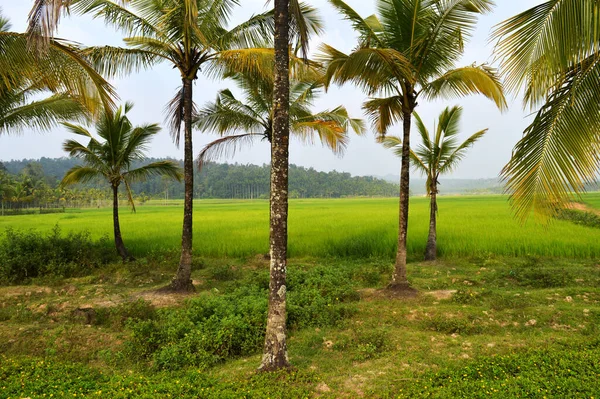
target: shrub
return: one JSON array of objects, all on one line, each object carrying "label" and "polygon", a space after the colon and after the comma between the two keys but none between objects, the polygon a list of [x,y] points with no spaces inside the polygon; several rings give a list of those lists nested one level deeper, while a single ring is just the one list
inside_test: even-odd
[{"label": "shrub", "polygon": [[[162,309],[156,312],[156,319],[133,320],[129,323],[130,335],[126,343],[126,352],[129,357],[151,361],[157,369],[176,369],[190,366],[206,368],[224,360],[259,352],[263,346],[266,323],[268,292],[265,286],[265,273],[254,273],[251,279],[242,281],[240,287],[227,294],[208,294],[189,300],[184,307],[176,309]],[[350,302],[359,299],[348,272],[317,267],[309,271],[292,271],[289,276],[288,293],[288,325],[291,330],[312,326],[316,327],[333,326],[355,311]]]},{"label": "shrub", "polygon": [[0,248],[0,283],[6,284],[27,283],[33,278],[45,276],[58,277],[71,277],[89,274],[93,269],[114,259],[114,253],[110,247],[108,238],[103,238],[96,242],[91,241],[89,232],[70,233],[65,236],[61,235],[60,227],[57,225],[45,235],[34,231],[21,231],[10,228],[5,230]]},{"label": "shrub", "polygon": [[156,318],[156,310],[152,303],[139,298],[137,301],[127,302],[113,307],[99,308],[95,310],[95,316],[93,324],[98,325],[108,325],[116,329],[121,329],[129,322],[148,320],[152,320]]}]

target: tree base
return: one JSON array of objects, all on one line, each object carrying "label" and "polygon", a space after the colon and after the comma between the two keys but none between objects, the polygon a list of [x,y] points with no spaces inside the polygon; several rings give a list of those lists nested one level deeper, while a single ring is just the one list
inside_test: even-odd
[{"label": "tree base", "polygon": [[417,296],[419,292],[415,288],[411,287],[410,283],[406,282],[393,282],[388,285],[385,290],[391,297],[413,298]]},{"label": "tree base", "polygon": [[298,370],[289,363],[285,363],[280,365],[268,364],[261,364],[261,365],[257,370],[258,373],[263,373],[284,372],[289,372],[287,373],[296,372],[294,371]]},{"label": "tree base", "polygon": [[192,293],[197,292],[191,280],[185,282],[174,280],[167,286],[159,289],[158,292],[163,293]]}]

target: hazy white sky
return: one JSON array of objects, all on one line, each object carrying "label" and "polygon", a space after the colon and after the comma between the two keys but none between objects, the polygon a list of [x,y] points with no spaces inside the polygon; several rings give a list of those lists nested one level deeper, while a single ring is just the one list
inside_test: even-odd
[{"label": "hazy white sky", "polygon": [[[417,110],[428,126],[432,125],[435,118],[444,107],[458,104],[463,105],[462,138],[484,128],[489,128],[489,132],[472,150],[451,177],[458,178],[478,178],[495,177],[510,157],[512,149],[531,119],[523,108],[520,98],[510,99],[510,110],[502,115],[491,102],[482,97],[476,96],[457,100],[430,102],[421,100]],[[318,144],[310,147],[293,140],[290,150],[291,163],[326,171],[335,170],[349,172],[355,175],[399,175],[400,161],[389,151],[376,144],[372,133],[362,137],[352,137],[344,157],[336,156]],[[164,108],[180,83],[179,73],[166,64],[161,64],[152,69],[113,82],[122,100],[133,101],[136,105],[129,115],[134,124],[164,122]],[[69,136],[61,127],[43,135],[31,131],[19,136],[0,136],[0,160],[65,156],[60,144]],[[494,25],[515,14],[542,2],[541,0],[496,0],[497,6],[493,13],[483,17],[473,38],[467,45],[462,65],[492,61],[492,44],[488,44],[489,32]],[[104,25],[102,21],[76,15],[62,20],[58,36],[89,45],[122,45],[122,34]],[[314,50],[320,41],[347,52],[355,46],[355,36],[349,24],[341,18],[326,0],[308,0],[309,4],[317,8],[326,24],[326,33],[314,41],[311,46]],[[366,97],[360,90],[348,85],[341,88],[334,87],[316,103],[315,110],[345,105],[353,116],[362,117],[361,105]],[[27,17],[32,1],[20,0],[0,0],[0,6],[4,15],[10,18],[14,31],[24,31]],[[195,83],[194,99],[199,106],[215,98],[217,90],[235,86],[228,81],[212,81],[202,76]],[[259,142],[252,147],[239,152],[229,162],[262,164],[269,162],[269,143]],[[172,143],[168,132],[165,128],[154,141],[149,152],[150,156],[182,158],[184,153]],[[232,25],[242,21],[251,15],[265,10],[265,0],[240,0],[242,6],[235,11],[231,21]],[[349,4],[366,17],[375,11],[374,0],[347,0]],[[196,155],[206,143],[216,139],[215,135],[195,132],[194,143]],[[400,134],[401,126],[396,126],[389,134]],[[413,144],[418,138],[413,135]]]}]

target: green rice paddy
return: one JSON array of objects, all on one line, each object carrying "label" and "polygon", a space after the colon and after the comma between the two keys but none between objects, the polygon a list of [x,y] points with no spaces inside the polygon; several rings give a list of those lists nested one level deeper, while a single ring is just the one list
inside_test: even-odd
[{"label": "green rice paddy", "polygon": [[[600,229],[580,226],[567,221],[555,220],[540,222],[532,219],[524,225],[515,220],[506,196],[459,196],[439,198],[438,241],[440,255],[446,257],[484,256],[489,255],[516,256],[540,256],[574,258],[595,258],[600,256]],[[398,217],[398,200],[394,198],[360,199],[319,199],[291,200],[289,216],[289,249],[291,257],[392,257],[395,253]],[[247,257],[268,252],[268,201],[201,200],[195,202],[194,221],[194,249],[196,255],[204,257]],[[178,205],[145,204],[134,214],[124,207],[121,211],[121,227],[126,244],[136,255],[174,251],[179,248],[181,235],[182,207]],[[0,232],[9,227],[21,229],[48,230],[58,223],[63,232],[89,230],[94,238],[112,234],[112,209],[82,209],[59,214],[12,216],[0,218]],[[408,247],[410,255],[418,257],[424,250],[428,226],[428,198],[415,198],[411,200]],[[600,193],[592,193],[583,198],[588,205],[600,208]]]}]

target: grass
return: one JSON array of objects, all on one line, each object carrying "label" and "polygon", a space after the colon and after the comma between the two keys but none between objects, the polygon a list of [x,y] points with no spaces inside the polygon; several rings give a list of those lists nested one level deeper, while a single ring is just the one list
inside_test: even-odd
[{"label": "grass", "polygon": [[[428,209],[427,198],[413,198],[411,205],[409,278],[421,295],[410,299],[390,299],[381,288],[389,281],[396,238],[397,199],[296,200],[291,202],[289,281],[289,354],[296,369],[290,373],[257,374],[264,328],[268,280],[268,263],[261,254],[267,253],[268,203],[261,201],[198,201],[195,208],[194,243],[197,256],[192,277],[198,292],[191,297],[161,294],[155,290],[167,284],[174,270],[180,238],[181,210],[178,206],[143,205],[136,214],[122,212],[124,239],[139,259],[128,264],[112,263],[91,268],[86,276],[66,273],[33,278],[30,285],[0,287],[0,398],[159,398],[515,398],[595,398],[600,390],[600,301],[599,230],[558,219],[546,225],[531,222],[522,227],[515,222],[503,196],[441,197],[438,235],[442,259],[436,262],[417,262],[425,246]],[[46,215],[0,217],[0,231],[7,227],[50,232],[57,222],[64,233],[90,230],[94,240],[111,233],[110,209],[98,209]],[[588,207],[600,207],[600,194],[585,196]]]},{"label": "grass", "polygon": [[[288,374],[262,375],[255,372],[260,360],[260,348],[204,366],[162,367],[153,360],[141,360],[127,351],[137,325],[164,318],[170,320],[169,335],[195,317],[195,310],[217,300],[226,309],[233,293],[254,281],[263,285],[268,267],[266,260],[211,260],[193,273],[199,292],[190,298],[157,295],[153,290],[168,281],[170,269],[156,261],[111,266],[84,278],[69,279],[47,285],[0,287],[0,398],[86,397],[137,398],[298,398],[311,397],[334,398],[505,398],[509,397],[552,398],[594,398],[600,390],[600,305],[600,267],[594,261],[538,258],[486,257],[409,264],[409,276],[421,294],[415,299],[391,300],[378,289],[389,279],[391,263],[381,260],[291,260],[290,267],[292,290],[303,284],[316,284],[329,278],[314,279],[324,271],[331,271],[339,289],[351,296],[355,291],[361,298],[341,305],[353,308],[342,319],[322,324],[300,323],[290,331],[289,352],[296,370]],[[74,308],[95,308],[97,318],[88,324],[73,312]],[[221,278],[224,269],[234,270],[233,277]]]},{"label": "grass", "polygon": [[[468,196],[464,197],[443,197],[439,199],[438,243],[440,255],[447,258],[493,255],[510,256],[542,256],[587,259],[600,257],[600,230],[574,224],[568,221],[554,220],[547,224],[538,223],[532,220],[522,227],[512,216],[505,196]],[[342,257],[347,258],[392,257],[395,252],[398,210],[397,199],[311,199],[290,201],[289,250],[291,257]],[[227,257],[231,258],[250,257],[268,252],[268,203],[263,201],[203,200],[196,202],[194,217],[194,250],[197,255],[210,258]],[[121,214],[122,229],[125,242],[137,256],[176,251],[180,245],[182,210],[177,206],[150,205],[138,206],[138,212],[133,214],[124,209]],[[0,231],[7,227],[43,230],[50,230],[57,222],[64,232],[90,230],[95,238],[110,235],[112,230],[110,209],[71,210],[64,214],[29,215],[0,218]],[[416,260],[424,250],[428,225],[428,199],[415,197],[411,202],[408,251]],[[589,194],[584,199],[592,206],[600,206],[600,194]]]}]

